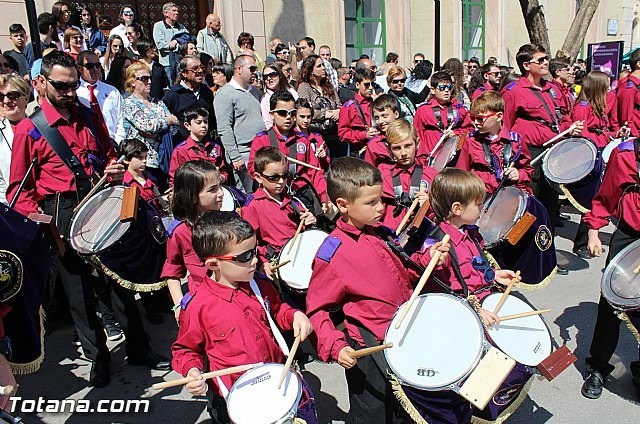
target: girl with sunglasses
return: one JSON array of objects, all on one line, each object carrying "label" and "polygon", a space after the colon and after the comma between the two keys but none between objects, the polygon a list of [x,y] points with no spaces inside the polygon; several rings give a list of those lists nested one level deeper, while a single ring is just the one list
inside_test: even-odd
[{"label": "girl with sunglasses", "polygon": [[124,48],[129,47],[130,43],[126,35],[126,28],[136,21],[135,18],[135,13],[131,5],[123,5],[120,9],[118,17],[119,25],[110,30],[109,36],[117,35],[123,40],[124,44]]},{"label": "girl with sunglasses", "polygon": [[269,64],[264,67],[262,76],[263,78],[263,88],[264,94],[261,100],[261,110],[262,116],[266,129],[269,130],[273,125],[273,119],[270,113],[270,99],[272,94],[277,91],[287,90],[293,95],[296,100],[298,99],[298,94],[293,88],[288,85],[286,77],[279,66],[274,64]]},{"label": "girl with sunglasses", "polygon": [[203,262],[194,251],[192,244],[192,229],[196,221],[205,213],[209,211],[217,211],[221,209],[224,193],[221,186],[220,172],[212,162],[199,160],[184,163],[175,173],[173,192],[171,199],[171,210],[174,220],[168,228],[169,236],[166,247],[167,257],[160,277],[166,279],[173,305],[176,321],[179,322],[180,310],[179,306],[183,296],[181,281],[189,272],[188,289],[191,293],[201,281],[206,278],[206,269]]}]

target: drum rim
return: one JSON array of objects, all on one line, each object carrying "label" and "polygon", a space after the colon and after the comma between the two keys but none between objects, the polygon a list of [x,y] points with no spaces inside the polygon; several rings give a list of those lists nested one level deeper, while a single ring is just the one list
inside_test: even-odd
[{"label": "drum rim", "polygon": [[[460,137],[455,135],[446,139],[442,144],[439,150],[431,159],[431,163],[429,166],[439,171],[447,167],[454,157],[457,151],[457,144],[459,143]],[[444,165],[440,170],[434,166],[436,160],[444,150],[446,145],[451,144],[455,146],[450,154],[448,159]],[[455,143],[452,142],[455,141]]]},{"label": "drum rim", "polygon": [[[226,400],[229,417],[233,420],[238,417],[232,417],[232,411],[230,407],[231,403],[229,402],[231,395],[239,382],[247,375],[255,371],[256,372],[261,369],[270,368],[268,369],[275,368],[279,370],[275,373],[278,377],[280,374],[283,367],[284,369],[284,364],[274,363],[265,363],[255,367],[245,372],[237,379],[229,390],[225,400]],[[295,376],[298,383],[298,388],[296,398],[294,405],[296,409],[299,404],[302,397],[303,391],[303,385],[301,379],[302,377],[296,372],[290,369],[288,372]],[[288,414],[295,411],[289,409],[289,413],[278,419],[286,418]]]},{"label": "drum rim", "polygon": [[[527,209],[528,205],[528,200],[530,195],[526,191],[514,186],[509,186],[507,187],[503,187],[500,191],[514,191],[520,194],[521,202],[518,208],[517,215],[516,213],[517,218],[513,220],[511,224],[504,234],[508,234],[515,226],[520,218],[523,216]],[[485,241],[485,249],[489,249],[498,245],[504,241],[504,238],[492,242],[488,242],[486,237],[482,233],[482,227],[478,226],[479,230]],[[485,206],[489,199],[482,204],[483,205],[480,217],[478,220],[478,224],[484,214]],[[492,206],[492,207],[496,207],[500,204],[496,198]],[[500,195],[499,192],[496,197]]]},{"label": "drum rim", "polygon": [[[481,343],[480,343],[471,367],[465,371],[459,379],[440,386],[419,386],[406,381],[403,377],[399,375],[393,365],[389,360],[389,349],[384,350],[385,359],[390,369],[394,375],[402,384],[418,389],[428,391],[439,391],[452,388],[469,377],[477,367],[484,355],[486,350],[487,340],[482,322],[476,312],[467,300],[455,295],[444,293],[425,293],[418,296],[418,298],[430,296],[435,297],[442,297],[455,300],[470,311],[480,331]],[[385,333],[385,344],[388,340],[388,334],[391,329],[395,319],[399,314],[403,307],[407,302],[404,302],[398,309],[390,322],[389,327]]]},{"label": "drum rim", "polygon": [[[88,251],[83,247],[78,245],[74,236],[76,225],[80,225],[77,220],[77,218],[82,216],[82,213],[95,203],[91,200],[97,198],[102,194],[109,190],[110,192],[107,198],[111,196],[115,192],[120,192],[124,197],[124,191],[126,187],[123,185],[115,185],[113,186],[107,187],[95,193],[91,198],[87,199],[83,205],[74,213],[72,215],[69,226],[69,234],[68,239],[71,246],[78,254],[85,255],[96,255],[112,246],[113,244],[102,246],[101,251]],[[126,226],[125,232],[129,230],[131,222],[120,222],[121,225]]]},{"label": "drum rim", "polygon": [[[543,159],[542,169],[545,177],[551,181],[558,184],[571,184],[582,180],[592,173],[595,166],[595,162],[597,161],[598,150],[595,144],[589,139],[581,137],[573,137],[561,141],[551,147]],[[561,179],[552,174],[549,168],[549,159],[555,150],[556,150],[568,143],[574,143],[576,142],[580,142],[588,146],[592,154],[592,160],[594,163],[594,167],[582,174],[571,179]]]},{"label": "drum rim", "polygon": [[[309,288],[297,287],[293,287],[290,282],[285,280],[281,275],[281,270],[289,265],[284,265],[284,266],[276,270],[277,275],[279,280],[283,283],[288,287],[294,290],[301,292],[306,292]],[[278,263],[281,263],[281,258],[282,260],[283,253],[291,240],[293,240],[292,236],[282,247],[282,248],[278,254],[277,259],[278,257]],[[311,228],[300,233],[300,235],[310,232],[321,232],[326,234],[325,240],[329,237],[329,233],[320,229],[315,228]]]},{"label": "drum rim", "polygon": [[[220,187],[224,194],[222,203],[221,207],[221,211],[231,212],[235,210],[236,206],[236,202],[235,198],[232,193],[228,188],[224,186],[220,186]],[[225,203],[225,199],[228,197],[231,198],[231,202],[232,208],[231,210],[227,210],[223,209]]]},{"label": "drum rim", "polygon": [[[638,298],[636,303],[632,306],[624,302],[628,299],[624,299],[616,295],[611,288],[611,278],[614,271],[617,267],[618,263],[632,251],[640,248],[640,240],[636,240],[620,251],[610,262],[605,269],[601,278],[601,294],[610,305],[615,309],[623,311],[631,311],[640,308],[640,298]],[[606,296],[611,294],[611,296],[621,300],[618,304],[614,299],[610,299]]]},{"label": "drum rim", "polygon": [[[615,149],[626,139],[622,138],[618,138],[611,140],[602,150],[601,157],[606,164],[610,158],[610,156]],[[605,152],[608,152],[608,156],[607,154],[605,158]]]}]

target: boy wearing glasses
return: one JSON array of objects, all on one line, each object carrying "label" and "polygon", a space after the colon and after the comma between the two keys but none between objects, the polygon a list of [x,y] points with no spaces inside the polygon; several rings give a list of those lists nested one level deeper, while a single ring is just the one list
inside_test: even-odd
[{"label": "boy wearing glasses", "polygon": [[471,96],[472,101],[478,97],[485,92],[490,91],[498,91],[502,77],[499,67],[496,64],[488,63],[481,67],[481,72],[482,78],[484,82],[481,86],[474,90]]},{"label": "boy wearing glasses", "polygon": [[313,330],[310,321],[303,312],[292,308],[281,301],[279,295],[268,281],[254,278],[257,263],[256,252],[256,236],[250,224],[233,212],[207,212],[195,225],[193,231],[193,247],[208,270],[205,279],[192,291],[185,295],[181,303],[181,323],[178,335],[172,347],[172,368],[181,374],[196,379],[185,387],[194,396],[204,396],[210,388],[220,394],[213,399],[212,414],[215,422],[225,423],[229,420],[223,399],[232,385],[243,373],[238,373],[220,377],[214,380],[204,380],[201,374],[205,371],[220,370],[235,366],[261,362],[282,363],[285,357],[283,351],[287,348],[278,327],[284,330],[291,330],[304,341]]},{"label": "boy wearing glasses", "polygon": [[371,115],[371,106],[374,90],[375,73],[371,70],[367,69],[356,69],[354,76],[354,80],[357,91],[354,98],[344,103],[340,110],[338,125],[338,135],[341,142],[351,144],[351,149],[356,152],[366,146],[367,142],[379,133],[378,129],[372,124]]},{"label": "boy wearing glasses", "polygon": [[520,135],[503,126],[504,101],[496,91],[486,91],[472,102],[470,117],[477,131],[471,132],[463,145],[456,166],[457,168],[473,172],[481,178],[485,185],[487,195],[492,195],[497,189],[502,179],[507,178],[504,185],[514,185],[519,188],[531,193],[529,186],[533,173],[533,168],[530,164],[531,159],[528,149],[521,141]]},{"label": "boy wearing glasses", "polygon": [[468,117],[468,113],[463,104],[456,100],[453,81],[450,75],[445,72],[437,72],[430,78],[431,90],[430,99],[416,110],[414,122],[420,141],[420,148],[417,155],[422,158],[428,158],[442,136],[444,140],[455,135],[460,136],[464,133],[472,131],[473,127]]}]

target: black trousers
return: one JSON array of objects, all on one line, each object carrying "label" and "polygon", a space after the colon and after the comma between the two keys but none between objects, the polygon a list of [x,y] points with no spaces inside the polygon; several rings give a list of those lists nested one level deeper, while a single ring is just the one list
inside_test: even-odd
[{"label": "black trousers", "polygon": [[[542,161],[538,161],[534,166],[534,171],[532,179],[532,188],[534,196],[539,200],[546,209],[549,216],[551,231],[555,236],[555,228],[559,211],[559,193],[553,187],[546,178],[542,170]],[[532,159],[536,157],[545,150],[537,147],[529,147]]]},{"label": "black trousers", "polygon": [[[618,344],[621,320],[615,315],[614,310],[601,295],[598,306],[598,312],[592,342],[590,348],[590,357],[586,358],[586,363],[593,369],[601,373],[606,376],[612,372],[615,368],[609,362]],[[606,262],[606,266],[624,248],[640,238],[640,232],[636,232],[625,223],[621,221],[617,229],[614,233],[611,239],[609,252]]]},{"label": "black trousers", "polygon": [[588,243],[588,233],[589,227],[583,222],[582,217],[584,217],[584,214],[581,215],[581,220],[574,238],[573,251],[575,254],[579,250],[587,248]]},{"label": "black trousers", "polygon": [[[62,283],[70,305],[70,312],[80,340],[85,356],[92,361],[110,362],[110,355],[102,325],[97,316],[94,302],[95,290],[92,280],[92,268],[65,242],[66,251],[62,257],[56,257],[56,264],[60,273]],[[115,317],[120,324],[126,338],[125,350],[129,358],[139,358],[150,352],[149,337],[144,329],[134,296],[134,292],[128,290],[111,281],[105,281],[111,289],[110,296]],[[45,213],[56,216],[57,226],[61,234],[68,234],[71,218],[78,201],[68,196],[60,198],[57,207],[54,199],[44,201],[43,208]],[[102,275],[98,278],[107,278]]]}]

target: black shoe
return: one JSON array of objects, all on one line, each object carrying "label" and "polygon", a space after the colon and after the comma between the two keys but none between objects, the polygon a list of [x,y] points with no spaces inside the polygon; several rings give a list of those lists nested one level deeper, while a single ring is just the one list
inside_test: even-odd
[{"label": "black shoe", "polygon": [[557,271],[556,271],[558,275],[560,275],[565,276],[569,274],[568,268],[567,270],[566,268],[559,266],[557,266]]},{"label": "black shoe", "polygon": [[108,385],[110,381],[110,363],[106,362],[94,361],[92,364],[90,374],[90,384],[95,387],[98,388],[104,387]]},{"label": "black shoe", "polygon": [[121,329],[116,325],[111,324],[113,325],[105,325],[105,331],[107,335],[107,339],[111,341],[117,341],[122,339],[123,337],[123,333]]},{"label": "black shoe", "polygon": [[587,249],[585,248],[581,248],[574,252],[575,255],[582,259],[588,260],[592,258]]},{"label": "black shoe", "polygon": [[632,383],[635,388],[636,392],[636,396],[640,402],[640,361],[635,361],[630,364],[630,370],[633,376]]},{"label": "black shoe", "polygon": [[72,342],[71,342],[73,346],[81,346],[81,342],[80,342],[77,330],[74,329],[72,336]]},{"label": "black shoe", "polygon": [[581,390],[582,395],[587,398],[592,399],[597,399],[601,396],[604,386],[604,378],[600,372],[596,371],[591,371],[590,373],[584,381]]},{"label": "black shoe", "polygon": [[134,358],[130,357],[126,360],[130,365],[137,366],[146,366],[154,370],[167,371],[171,369],[170,364],[170,360],[167,358],[162,356],[155,352],[150,350],[145,356],[138,358]]}]

